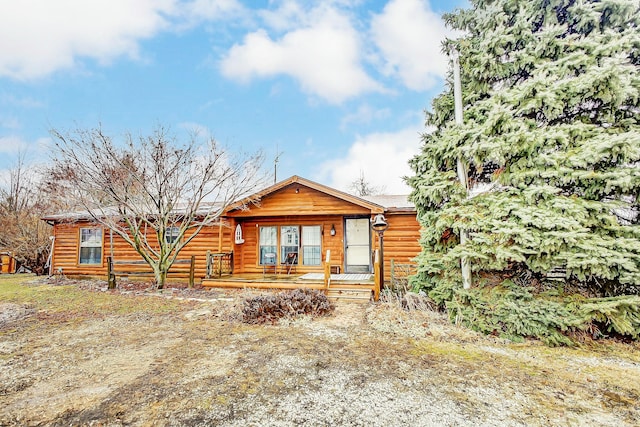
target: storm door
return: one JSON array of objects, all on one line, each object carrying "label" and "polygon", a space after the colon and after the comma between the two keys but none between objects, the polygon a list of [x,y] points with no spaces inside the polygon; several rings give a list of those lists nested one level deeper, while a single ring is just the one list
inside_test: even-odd
[{"label": "storm door", "polygon": [[345,271],[348,273],[371,273],[371,255],[369,217],[366,218],[349,218],[345,219]]}]

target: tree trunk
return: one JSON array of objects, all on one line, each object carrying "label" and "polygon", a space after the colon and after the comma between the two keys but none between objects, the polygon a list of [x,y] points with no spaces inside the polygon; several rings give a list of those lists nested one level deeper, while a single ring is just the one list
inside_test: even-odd
[{"label": "tree trunk", "polygon": [[158,266],[155,272],[155,277],[156,285],[158,289],[163,289],[165,285],[167,277],[168,272],[168,268],[163,266]]}]

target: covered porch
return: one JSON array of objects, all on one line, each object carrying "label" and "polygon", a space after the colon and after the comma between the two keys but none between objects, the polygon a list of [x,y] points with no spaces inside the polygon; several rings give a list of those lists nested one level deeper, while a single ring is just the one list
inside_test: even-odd
[{"label": "covered porch", "polygon": [[[234,273],[230,271],[215,275],[211,275],[202,281],[202,286],[208,288],[264,289],[295,289],[299,288],[320,290],[325,292],[330,299],[343,299],[367,301],[379,299],[380,281],[378,254],[376,250],[373,274],[367,273],[333,273],[330,263],[324,261],[324,272],[299,273],[301,274],[282,272],[244,273]],[[328,252],[325,259],[331,259]]]}]

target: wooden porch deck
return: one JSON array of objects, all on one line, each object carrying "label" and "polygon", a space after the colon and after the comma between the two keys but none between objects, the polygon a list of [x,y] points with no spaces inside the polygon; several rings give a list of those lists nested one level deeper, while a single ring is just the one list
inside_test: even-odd
[{"label": "wooden porch deck", "polygon": [[302,275],[288,275],[284,274],[276,275],[249,274],[245,275],[229,275],[218,278],[203,279],[202,286],[208,288],[264,289],[313,289],[326,291],[328,297],[332,299],[343,299],[369,301],[375,286],[373,274],[331,274],[328,290],[325,286],[323,273],[309,273]]}]

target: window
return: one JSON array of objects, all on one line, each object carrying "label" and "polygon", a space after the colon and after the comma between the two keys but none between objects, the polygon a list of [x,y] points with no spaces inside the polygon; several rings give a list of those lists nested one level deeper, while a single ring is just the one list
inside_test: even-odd
[{"label": "window", "polygon": [[304,265],[321,265],[321,226],[302,226],[302,259]]},{"label": "window", "polygon": [[80,228],[80,238],[79,261],[80,264],[102,264],[102,228]]},{"label": "window", "polygon": [[165,232],[165,239],[166,243],[172,243],[176,241],[178,237],[179,232],[179,228],[177,227],[168,227]]},{"label": "window", "polygon": [[298,226],[281,226],[280,258],[283,263],[289,253],[298,253],[299,245],[299,230]]},{"label": "window", "polygon": [[259,230],[259,262],[261,265],[268,264],[276,264],[277,236],[277,227],[273,226],[262,226]]},{"label": "window", "polygon": [[302,264],[308,266],[317,266],[321,265],[321,252],[322,230],[320,225],[307,226],[289,225],[281,225],[277,226],[263,226],[259,227],[259,265],[268,265],[278,263],[284,263],[288,254],[296,253],[295,264]]}]

